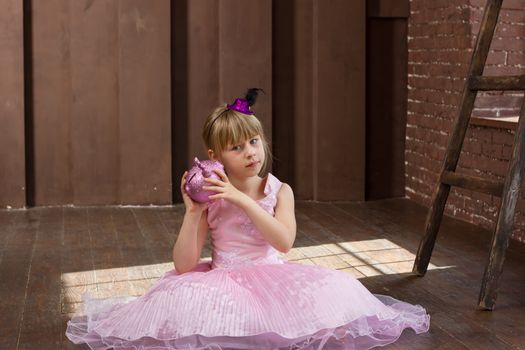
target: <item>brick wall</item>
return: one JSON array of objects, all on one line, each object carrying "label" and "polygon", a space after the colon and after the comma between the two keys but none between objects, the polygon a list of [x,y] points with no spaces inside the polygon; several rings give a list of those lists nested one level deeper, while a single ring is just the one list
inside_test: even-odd
[{"label": "brick wall", "polygon": [[[411,15],[409,19],[408,107],[406,143],[406,193],[408,197],[425,205],[430,205],[432,194],[435,189],[449,135],[461,98],[464,82],[485,4],[485,0],[411,0]],[[483,177],[502,180],[506,173],[512,148],[514,133],[511,129],[492,126],[471,125],[468,130],[458,168],[460,172]],[[504,0],[502,10],[485,71],[485,75],[508,75],[525,74],[525,0]],[[446,214],[493,230],[500,198],[453,187],[446,208]],[[480,117],[510,117],[518,115],[523,93],[485,93],[479,95],[476,101],[474,115]],[[516,240],[525,241],[525,199],[521,198],[518,203],[513,235]]]}]

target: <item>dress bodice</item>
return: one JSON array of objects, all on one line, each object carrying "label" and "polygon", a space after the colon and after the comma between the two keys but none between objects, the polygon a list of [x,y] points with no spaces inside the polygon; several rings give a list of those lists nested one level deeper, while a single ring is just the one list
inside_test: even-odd
[{"label": "dress bodice", "polygon": [[[252,264],[280,263],[285,262],[280,253],[267,242],[244,211],[240,208],[225,200],[221,199],[211,203],[208,209],[208,223],[211,233],[212,255],[212,268],[228,268]],[[277,200],[277,194],[282,184],[272,173],[267,174],[264,190],[265,197],[256,201],[263,209],[273,216]]]}]

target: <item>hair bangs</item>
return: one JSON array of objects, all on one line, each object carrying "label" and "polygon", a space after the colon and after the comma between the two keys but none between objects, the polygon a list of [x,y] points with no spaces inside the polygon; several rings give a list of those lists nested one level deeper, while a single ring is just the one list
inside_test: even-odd
[{"label": "hair bangs", "polygon": [[214,148],[217,147],[219,151],[225,150],[228,146],[237,145],[256,135],[263,135],[260,123],[256,117],[239,113],[235,111],[228,110],[214,123],[212,133],[216,134],[211,137]]}]

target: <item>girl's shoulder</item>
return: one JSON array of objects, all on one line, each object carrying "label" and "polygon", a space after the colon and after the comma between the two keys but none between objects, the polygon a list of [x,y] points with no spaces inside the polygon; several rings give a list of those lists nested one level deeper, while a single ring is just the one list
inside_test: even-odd
[{"label": "girl's shoulder", "polygon": [[278,193],[283,188],[284,191],[290,191],[294,192],[290,185],[286,183],[279,180],[276,176],[271,173],[268,173],[265,188],[265,192],[272,192]]},{"label": "girl's shoulder", "polygon": [[294,197],[293,191],[290,185],[284,182],[282,182],[276,177],[272,174],[268,172],[268,176],[265,188],[265,195],[274,197],[277,200],[281,198],[293,199]]},{"label": "girl's shoulder", "polygon": [[264,189],[264,194],[267,196],[271,194],[272,194],[276,195],[279,191],[283,183],[276,177],[271,173],[269,172],[266,177],[266,181]]}]

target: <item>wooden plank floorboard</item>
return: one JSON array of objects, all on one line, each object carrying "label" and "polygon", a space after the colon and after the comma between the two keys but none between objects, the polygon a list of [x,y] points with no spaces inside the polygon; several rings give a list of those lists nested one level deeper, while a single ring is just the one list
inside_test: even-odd
[{"label": "wooden plank floorboard", "polygon": [[[486,236],[491,234],[478,228],[477,231],[472,230],[473,226],[450,218],[446,218],[443,223],[444,233],[442,239],[446,240],[446,244],[437,244],[431,262],[439,261],[442,265],[451,264],[451,256],[455,259],[460,259],[454,262],[462,275],[465,274],[473,281],[480,284],[488,248],[484,249],[479,247],[473,248],[475,242],[482,244],[480,241],[487,240]],[[498,304],[500,308],[506,307],[505,300],[506,296],[510,294],[515,293],[516,298],[512,299],[512,306],[522,299],[517,297],[525,291],[525,286],[522,277],[525,271],[522,263],[514,264],[517,263],[510,258],[508,272],[503,274],[503,281],[509,280],[508,289],[502,288],[502,296]],[[395,212],[390,216],[376,211],[372,212],[374,217],[382,217],[385,222],[390,223],[383,225],[386,231],[397,231],[402,230],[407,235],[414,235],[412,240],[419,241],[421,233],[422,222],[412,223],[413,218],[408,218],[402,225],[391,221],[394,217],[400,217],[400,213],[396,211],[402,205],[398,205],[391,209]],[[442,256],[442,247],[446,245],[449,249],[450,253]],[[461,278],[457,283],[464,283],[465,279]],[[475,287],[472,283],[468,283],[468,287]],[[459,231],[459,235],[449,234]],[[516,256],[517,260],[522,260],[524,258]],[[456,254],[459,250],[461,254]],[[353,207],[350,211],[354,212]],[[466,234],[470,236],[465,238]],[[395,236],[402,236],[398,234]]]},{"label": "wooden plank floorboard", "polygon": [[160,208],[157,212],[157,216],[158,214],[160,220],[170,235],[173,235],[174,239],[177,235],[179,231],[182,224],[183,216],[184,218],[185,209],[184,205],[179,204],[172,207],[166,208]]},{"label": "wooden plank floorboard", "polygon": [[152,248],[166,249],[168,252],[174,243],[174,235],[169,233],[166,227],[161,220],[159,216],[159,210],[154,208],[131,208],[131,210],[139,228],[146,239],[148,239]]},{"label": "wooden plank floorboard", "polygon": [[[464,273],[473,271],[472,260],[476,257],[464,254],[456,254],[459,249],[453,254],[441,256],[436,246],[433,258],[440,255],[440,261],[445,261],[452,265],[456,265],[455,269],[445,269],[435,273],[430,270],[427,274],[429,278],[422,278],[423,281],[418,284],[417,289],[425,289],[429,295],[438,293],[438,297],[442,299],[441,305],[445,305],[453,312],[460,310],[464,316],[470,319],[464,322],[468,324],[472,322],[478,323],[481,327],[487,328],[487,325],[482,321],[492,314],[474,309],[477,302],[478,289],[483,267],[479,265],[474,265],[479,271],[473,274]],[[480,348],[486,344],[492,346],[492,339],[499,339],[506,345],[499,345],[502,349],[506,346],[523,346],[523,332],[517,332],[515,328],[522,328],[524,318],[513,310],[520,305],[515,301],[519,300],[518,295],[514,295],[509,301],[513,307],[497,325],[498,333],[486,341],[480,341]],[[396,232],[395,237],[403,237],[402,233],[409,235],[416,232],[407,223],[411,218],[401,224],[394,223],[394,217],[386,216],[376,211],[364,217],[384,218],[385,222],[383,228],[387,231]],[[505,295],[501,295],[500,303],[505,304],[507,299]],[[355,214],[354,204],[349,211]],[[468,269],[461,270],[461,266],[468,266]],[[396,213],[395,218],[403,217]],[[436,284],[442,288],[436,289]],[[402,226],[399,233],[400,228],[396,225]],[[493,326],[488,328],[493,329]]]},{"label": "wooden plank floorboard", "polygon": [[[183,220],[185,209],[184,204],[178,204],[180,205],[175,205],[171,208],[169,210],[165,208],[159,208],[158,213],[159,218],[161,223],[165,226],[168,233],[172,238],[172,243],[170,247],[170,257],[171,257],[173,246],[175,243]],[[211,246],[209,238],[210,238],[208,234],[208,238],[205,242],[201,256],[201,258],[211,258]]]},{"label": "wooden plank floorboard", "polygon": [[[116,229],[122,249],[122,262],[127,269],[130,276],[130,283],[133,289],[133,295],[142,295],[151,284],[153,279],[157,279],[164,273],[167,267],[163,264],[171,260],[169,249],[162,250],[156,245],[152,241],[151,237],[141,230],[134,214],[129,208],[120,208],[111,210],[115,223]],[[172,264],[167,268],[173,268]]]},{"label": "wooden plank floorboard", "polygon": [[63,207],[63,219],[64,225],[62,259],[62,282],[63,286],[62,295],[62,314],[71,314],[77,311],[82,293],[95,288],[96,279],[95,276],[95,266],[93,258],[93,245],[91,235],[91,231],[88,222],[88,212],[86,208],[79,208]]},{"label": "wooden plank floorboard", "polygon": [[[320,211],[316,209],[317,204],[309,203],[298,203],[297,210],[302,214],[307,216],[297,215],[297,217],[303,219],[297,222],[299,226],[310,226],[304,233],[310,237],[319,237],[319,232],[324,232],[324,236],[337,236],[332,242],[359,241],[367,241],[386,237],[376,230],[371,226],[367,226],[358,220],[340,215],[333,215],[338,211],[329,205],[324,205]],[[361,282],[374,293],[390,295],[404,301],[416,304],[422,304],[431,315],[435,311],[440,309],[442,301],[435,298],[428,298],[428,295],[395,295],[388,293],[393,287],[390,283],[399,279],[397,275],[387,276],[380,275],[377,277],[365,277],[361,278]],[[411,331],[405,331],[399,340],[404,342],[405,336],[408,332],[408,337],[413,338],[413,342],[406,341],[418,349],[432,349],[438,344],[445,344],[450,343],[454,344],[459,348],[463,347],[468,349],[467,345],[461,343],[451,334],[441,327],[437,327],[431,319],[431,330],[429,333],[415,337],[410,336]],[[368,263],[373,263],[375,261],[356,259],[350,262],[358,269]],[[388,346],[393,348],[400,347],[400,343]],[[410,290],[418,288],[415,286],[409,286]],[[400,286],[395,286],[396,291]],[[375,269],[379,273],[382,271]],[[366,273],[366,270],[361,270]]]},{"label": "wooden plank floorboard", "polygon": [[[366,234],[362,238],[371,239],[378,237],[371,231],[367,236],[365,231],[358,230],[364,227],[354,226],[349,222],[344,222],[344,226],[340,225],[341,221],[337,223],[338,231],[329,225],[323,225],[322,217],[318,215],[314,219],[310,219],[307,215],[312,215],[315,213],[310,212],[303,205],[298,209],[298,226],[301,227],[301,236],[316,237],[316,240],[311,241],[313,245],[322,243],[319,240],[321,236],[332,238],[330,242],[335,243],[344,241],[343,237],[336,235],[340,232],[345,233],[349,231],[354,232],[359,231],[361,234]],[[404,349],[416,347],[419,349],[434,349],[447,344],[455,344],[455,349],[468,348],[457,341],[451,336],[438,327],[432,327],[429,333],[417,336],[411,331],[405,331],[396,343],[385,347],[389,349]],[[367,262],[356,257],[349,262],[358,266],[367,264]],[[324,246],[326,250],[316,250],[320,254],[331,254],[330,249],[334,250],[333,247],[327,247],[326,242]],[[382,284],[374,285],[376,292],[381,291],[385,295],[385,290],[381,290],[386,286]],[[339,253],[339,256],[343,256],[349,253]],[[368,288],[371,285],[365,283]]]},{"label": "wooden plank floorboard", "polygon": [[88,213],[88,222],[91,234],[93,238],[93,258],[95,271],[96,287],[96,298],[105,298],[113,296],[128,295],[134,294],[133,286],[130,282],[131,278],[127,269],[127,263],[124,257],[124,250],[129,249],[126,254],[131,255],[136,251],[140,252],[138,248],[128,245],[126,235],[120,235],[117,226],[118,219],[114,215],[121,209],[113,207],[103,207],[99,208],[89,208]]},{"label": "wooden plank floorboard", "polygon": [[[457,253],[451,258],[463,258],[463,263],[457,265],[455,274],[451,274],[446,270],[448,277],[444,283],[455,281],[449,288],[442,288],[443,292],[450,290],[456,291],[446,304],[455,303],[454,308],[462,309],[464,313],[472,316],[481,325],[492,330],[501,338],[517,346],[525,347],[525,320],[523,300],[521,296],[525,292],[525,288],[522,277],[525,273],[523,263],[523,253],[519,254],[519,247],[523,248],[522,244],[515,242],[515,251],[511,251],[506,262],[508,264],[502,276],[502,281],[496,307],[499,312],[491,312],[475,311],[474,307],[477,302],[482,275],[488,252],[488,244],[484,247],[472,248],[472,246],[481,245],[483,239],[488,241],[487,237],[482,238],[483,234],[490,237],[491,233],[463,222],[446,217],[442,225],[443,229],[442,244],[453,247]],[[418,210],[427,211],[411,202],[403,202],[393,206],[386,203],[379,203],[373,204],[392,212],[395,216],[402,215],[403,207],[408,207],[412,212]],[[407,231],[412,230],[412,225],[403,224]],[[467,300],[457,296],[469,295]],[[468,244],[471,248],[461,248]],[[462,292],[458,286],[465,287]],[[413,220],[407,217],[407,221]],[[457,241],[463,242],[458,245]],[[472,309],[468,307],[472,304]],[[461,234],[453,234],[457,232]]]},{"label": "wooden plank floorboard", "polygon": [[88,222],[88,208],[63,207],[63,224],[64,226],[62,240],[62,287],[61,298],[62,302],[61,309],[62,338],[61,349],[85,349],[85,345],[75,345],[64,335],[67,327],[67,321],[78,312],[81,312],[81,297],[83,292],[96,289],[95,265],[93,259],[93,249],[92,234]]},{"label": "wooden plank floorboard", "polygon": [[21,325],[24,318],[24,308],[26,300],[27,289],[32,260],[34,253],[34,243],[39,227],[40,209],[33,209],[22,212],[21,221],[15,220],[16,224],[5,231],[2,227],[2,235],[8,235],[7,241],[0,266],[0,308],[0,349],[17,349],[21,329]]},{"label": "wooden plank floorboard", "polygon": [[174,235],[170,235],[167,230],[166,227],[159,218],[157,209],[137,210],[134,208],[132,211],[137,226],[142,235],[148,243],[147,248],[150,254],[157,264],[164,266],[164,269],[168,267],[173,268],[172,259],[172,251]]},{"label": "wooden plank floorboard", "polygon": [[32,259],[29,273],[26,300],[24,305],[23,318],[17,349],[32,350],[37,343],[40,350],[51,349],[59,349],[62,339],[61,308],[61,265],[63,222],[62,208],[43,208],[41,211],[39,228],[35,240]]},{"label": "wooden plank floorboard", "polygon": [[113,218],[118,235],[120,244],[122,249],[123,259],[124,266],[143,265],[153,265],[167,262],[165,258],[157,256],[152,250],[154,247],[149,237],[144,235],[131,209],[127,208],[119,208],[112,211]]},{"label": "wooden plank floorboard", "polygon": [[[431,327],[428,333],[417,335],[411,330],[405,330],[398,341],[383,349],[525,349],[525,302],[522,297],[525,291],[525,247],[511,241],[495,311],[489,312],[476,310],[477,298],[491,234],[474,226],[445,217],[427,275],[422,278],[411,275],[413,259],[418,247],[427,210],[405,198],[368,202],[337,203],[295,202],[298,231],[294,247],[286,256],[290,261],[336,269],[357,277],[373,293],[386,294],[407,302],[424,306],[431,314]],[[68,320],[79,307],[81,293],[89,289],[98,297],[130,294],[141,295],[165,271],[172,268],[171,254],[184,213],[184,205],[161,207],[73,207],[37,208],[24,211],[0,211],[0,278],[10,282],[0,284],[0,349],[26,349],[39,348],[86,349],[81,345],[74,345],[64,335]],[[208,240],[202,257],[211,254]]]},{"label": "wooden plank floorboard", "polygon": [[[442,235],[441,239],[445,239],[450,236],[452,239],[446,245],[455,248],[460,248],[462,252],[471,253],[475,255],[479,254],[481,259],[487,259],[489,252],[490,244],[492,236],[492,232],[452,218],[446,217],[442,224]],[[392,216],[407,217],[407,224],[411,227],[420,227],[420,234],[423,234],[425,216],[428,209],[409,201],[393,202],[397,205],[392,205],[390,200],[375,203],[371,203],[371,208],[379,210],[384,213]],[[522,251],[525,249],[525,244],[515,241],[511,241],[506,256],[505,266],[508,267],[510,275],[514,275],[518,277],[514,282],[524,282],[522,277],[525,272],[525,256]],[[417,213],[417,215],[407,215],[408,212]]]}]

